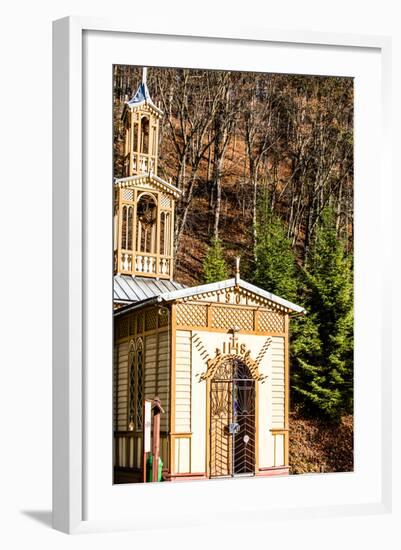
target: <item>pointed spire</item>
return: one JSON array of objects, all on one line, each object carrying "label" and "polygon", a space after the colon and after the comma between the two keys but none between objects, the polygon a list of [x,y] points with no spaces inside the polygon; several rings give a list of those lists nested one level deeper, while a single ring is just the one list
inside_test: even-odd
[{"label": "pointed spire", "polygon": [[162,110],[154,104],[150,96],[147,84],[147,67],[142,67],[142,77],[141,82],[138,88],[131,98],[126,104],[130,107],[139,107],[146,103],[152,107],[159,115],[163,114]]}]

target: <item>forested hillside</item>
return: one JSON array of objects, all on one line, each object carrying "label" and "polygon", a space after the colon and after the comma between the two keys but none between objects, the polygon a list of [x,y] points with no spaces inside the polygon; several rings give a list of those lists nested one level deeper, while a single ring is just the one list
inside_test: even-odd
[{"label": "forested hillside", "polygon": [[[309,315],[292,321],[292,399],[298,418],[323,419],[322,431],[328,422],[340,428],[345,423],[350,440],[344,447],[352,450],[352,422],[345,419],[353,409],[353,79],[347,78],[176,69],[150,68],[147,80],[152,99],[164,112],[160,130],[158,174],[181,189],[183,194],[176,206],[175,248],[176,262],[175,279],[189,285],[233,276],[235,256],[241,255],[241,277],[259,286],[304,306]],[[123,104],[136,90],[141,80],[141,67],[114,66],[114,176],[122,177],[122,150],[124,133],[120,121]]]},{"label": "forested hillside", "polygon": [[[228,259],[239,253],[250,262],[252,257],[255,234],[258,194],[263,189],[268,189],[270,208],[280,216],[299,262],[304,262],[323,209],[329,203],[336,215],[336,231],[352,247],[353,196],[353,80],[343,78],[190,70],[163,69],[157,68],[148,71],[148,84],[153,101],[164,110],[160,135],[159,176],[171,181],[184,192],[177,208],[177,249],[176,278],[193,285],[200,279],[206,246],[214,236],[222,240]],[[115,125],[115,177],[121,176],[123,134],[119,119],[124,101],[135,91],[141,79],[141,69],[129,66],[114,66]]]}]

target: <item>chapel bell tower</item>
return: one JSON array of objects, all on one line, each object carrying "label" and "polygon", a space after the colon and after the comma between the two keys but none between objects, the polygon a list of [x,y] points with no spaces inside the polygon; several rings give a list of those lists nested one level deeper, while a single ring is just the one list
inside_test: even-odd
[{"label": "chapel bell tower", "polygon": [[159,126],[159,121],[163,114],[161,110],[152,102],[148,89],[146,80],[147,74],[147,68],[143,68],[142,81],[138,89],[131,99],[126,103],[126,107],[123,112],[123,121],[125,129],[124,162],[124,175],[128,176],[151,172],[157,175],[158,138]]},{"label": "chapel bell tower", "polygon": [[122,115],[125,133],[124,152],[124,177],[115,180],[114,207],[114,274],[168,279],[172,279],[173,267],[174,206],[176,200],[180,195],[180,190],[157,175],[158,163],[158,150],[159,122],[163,114],[160,108],[155,105],[151,99],[147,85],[147,69],[143,68],[141,84],[130,100],[125,103]]}]

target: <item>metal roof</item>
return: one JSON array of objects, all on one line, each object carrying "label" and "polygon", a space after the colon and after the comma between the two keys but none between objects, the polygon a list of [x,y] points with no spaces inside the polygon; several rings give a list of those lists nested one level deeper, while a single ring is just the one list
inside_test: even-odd
[{"label": "metal roof", "polygon": [[[232,278],[223,281],[191,287],[185,287],[178,283],[174,283],[170,281],[163,281],[164,285],[167,283],[178,285],[174,289],[168,290],[158,294],[153,294],[153,296],[147,296],[145,300],[150,303],[155,302],[168,302],[183,298],[188,298],[197,295],[216,291],[236,286],[284,307],[297,313],[306,313],[305,308],[277,296],[241,279]],[[139,302],[132,304],[132,310],[140,306]],[[117,310],[115,315],[119,315],[124,310]],[[125,307],[124,312],[131,309],[131,307]],[[131,278],[135,280],[139,278]],[[157,281],[160,284],[162,281]]]},{"label": "metal roof", "polygon": [[163,111],[153,103],[152,99],[151,99],[147,84],[146,79],[144,79],[139,86],[136,92],[126,104],[127,107],[134,108],[138,107],[144,104],[148,104],[150,106],[161,115],[163,114]]},{"label": "metal roof", "polygon": [[114,275],[114,301],[128,304],[135,303],[154,298],[163,294],[175,291],[184,288],[184,285],[177,282],[163,279],[159,279],[126,275]]}]

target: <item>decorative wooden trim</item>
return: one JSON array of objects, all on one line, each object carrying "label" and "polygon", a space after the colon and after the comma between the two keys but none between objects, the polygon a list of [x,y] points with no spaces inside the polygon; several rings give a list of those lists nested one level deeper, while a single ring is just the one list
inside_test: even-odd
[{"label": "decorative wooden trim", "polygon": [[[115,340],[115,344],[120,344],[131,340],[135,336],[142,336],[155,335],[162,332],[166,332],[170,329],[168,324],[163,326],[157,326],[156,328],[147,330],[137,330],[133,333],[118,338],[118,330],[115,330],[116,337]],[[158,310],[160,306],[151,306],[143,309],[139,309],[134,312],[128,312],[125,314],[123,314],[116,319],[116,323],[115,328],[117,328],[120,322],[130,318],[137,319],[139,314],[146,316],[147,313],[153,309]]]},{"label": "decorative wooden trim", "polygon": [[[247,334],[281,336],[285,336],[285,324],[284,320],[285,316],[282,312],[274,311],[259,306],[226,304],[217,302],[197,301],[187,301],[177,300],[177,304],[179,309],[178,320],[179,318],[178,326],[183,330],[209,330],[215,332],[226,332],[230,330],[232,323],[241,327],[243,324],[247,324],[247,328],[242,328],[239,332]],[[267,328],[261,328],[261,315],[272,315],[279,316],[283,330],[272,330],[278,322],[273,320]],[[200,314],[195,308],[203,308],[205,315],[204,321],[197,318]],[[240,318],[236,321],[227,319],[227,323],[224,323],[225,314]],[[241,314],[249,316],[241,322]],[[226,325],[218,327],[215,323]],[[216,319],[217,315],[221,319]],[[200,323],[196,325],[196,320]]]},{"label": "decorative wooden trim", "polygon": [[[220,296],[222,296],[229,291],[234,291],[236,287],[232,286],[222,290],[217,290],[201,292],[195,295],[187,296],[178,299],[176,303],[193,304],[206,304],[210,303],[215,306],[228,307],[239,309],[245,308],[246,309],[262,308],[266,311],[282,315],[283,316],[291,311],[290,309],[276,302],[273,302],[267,298],[256,295],[250,291],[241,291],[247,300],[249,297],[254,303],[249,304],[249,303],[244,304],[220,301]],[[209,300],[211,296],[217,296],[217,301],[213,300]]]},{"label": "decorative wooden trim", "polygon": [[175,439],[172,436],[175,432],[176,402],[176,308],[175,304],[172,303],[170,313],[170,414],[169,437],[169,472],[172,473],[175,471],[175,447],[174,443]]},{"label": "decorative wooden trim", "polygon": [[170,432],[170,436],[178,439],[181,438],[186,438],[190,439],[192,437],[193,433],[194,432]]},{"label": "decorative wooden trim", "polygon": [[[195,331],[199,332],[204,331],[209,332],[224,333],[228,335],[231,334],[230,330],[225,328],[219,329],[221,328],[215,328],[202,326],[190,325],[178,325],[177,328],[184,331]],[[238,331],[238,334],[246,334],[260,336],[285,337],[285,333],[281,332],[273,332],[269,331],[263,332],[264,331],[242,330],[242,329]]]},{"label": "decorative wooden trim", "polygon": [[248,349],[244,354],[236,353],[229,353],[225,354],[218,352],[214,358],[210,358],[207,362],[207,368],[205,372],[199,375],[199,382],[208,379],[213,379],[216,371],[224,362],[228,360],[237,359],[245,364],[248,368],[251,374],[254,381],[263,382],[267,377],[267,375],[263,375],[259,373],[259,364],[255,360],[250,357],[250,353]]},{"label": "decorative wooden trim", "polygon": [[[290,404],[289,402],[290,396],[289,375],[290,377],[289,368],[289,316],[287,313],[285,316],[285,323],[284,352],[285,355],[284,360],[284,387],[285,391],[284,398],[284,426],[286,430],[290,429],[289,428],[289,408]],[[284,462],[287,466],[289,463],[289,450],[288,431],[284,432]]]}]

